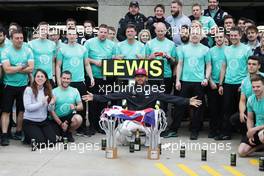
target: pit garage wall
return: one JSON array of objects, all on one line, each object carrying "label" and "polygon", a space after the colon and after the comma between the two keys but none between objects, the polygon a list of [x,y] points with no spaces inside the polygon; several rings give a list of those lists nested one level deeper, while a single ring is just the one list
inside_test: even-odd
[{"label": "pit garage wall", "polygon": [[[118,21],[128,12],[128,8],[130,0],[98,0],[98,23],[99,25],[103,23],[108,25],[113,26],[116,28],[118,27]],[[160,3],[166,6],[166,12],[165,16],[171,15],[170,14],[170,6],[171,0],[138,0],[140,8],[140,12],[144,14],[146,17],[150,16],[154,14],[154,9],[155,5]],[[183,4],[184,4],[183,10],[184,14],[189,15],[191,14],[191,5],[197,2],[200,3],[203,7],[203,8],[207,7],[207,0],[183,0]]]}]

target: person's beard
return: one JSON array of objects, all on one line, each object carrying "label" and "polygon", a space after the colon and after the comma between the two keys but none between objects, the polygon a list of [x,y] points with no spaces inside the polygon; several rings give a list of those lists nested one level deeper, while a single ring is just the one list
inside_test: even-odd
[{"label": "person's beard", "polygon": [[189,37],[185,36],[182,36],[181,39],[182,43],[186,44],[187,43],[189,42]]},{"label": "person's beard", "polygon": [[172,16],[174,17],[178,17],[180,12],[178,11],[174,12],[171,12]]}]

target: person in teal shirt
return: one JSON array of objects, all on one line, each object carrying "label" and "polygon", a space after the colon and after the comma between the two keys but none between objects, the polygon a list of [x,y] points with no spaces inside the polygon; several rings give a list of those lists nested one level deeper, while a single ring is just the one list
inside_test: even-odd
[{"label": "person in teal shirt", "polygon": [[146,50],[146,57],[149,59],[154,59],[163,60],[164,62],[164,69],[163,67],[164,73],[164,78],[162,81],[162,85],[163,83],[166,87],[165,88],[165,92],[166,94],[170,94],[172,89],[172,70],[171,68],[175,61],[176,57],[176,48],[174,42],[166,38],[166,31],[167,31],[166,27],[164,23],[160,22],[156,24],[155,32],[157,36],[157,37],[147,42],[145,50]]},{"label": "person in teal shirt", "polygon": [[[163,72],[164,70],[164,79],[160,80],[149,80],[149,84],[152,85],[164,86],[165,90],[164,93],[166,94],[170,94],[172,90],[173,83],[172,78],[172,68],[175,62],[176,54],[176,48],[174,42],[166,38],[167,29],[165,24],[161,22],[157,22],[155,26],[155,30],[156,36],[155,38],[147,42],[145,47],[146,57],[151,60],[153,59],[162,60],[164,61]],[[162,104],[163,111],[167,112],[168,107],[167,103]]]},{"label": "person in teal shirt", "polygon": [[217,139],[218,138],[221,127],[221,123],[222,115],[221,117],[222,96],[219,95],[218,90],[218,85],[220,77],[221,68],[225,58],[224,55],[225,44],[224,43],[224,32],[217,32],[215,36],[215,41],[216,45],[212,48],[210,48],[209,53],[211,61],[212,69],[211,77],[209,80],[209,87],[207,92],[208,102],[208,108],[210,116],[209,126],[210,126],[208,137],[209,138],[213,138]]},{"label": "person in teal shirt", "polygon": [[34,71],[40,68],[41,69],[45,71],[48,75],[48,77],[53,87],[55,86],[55,61],[56,47],[55,43],[47,39],[48,29],[48,23],[46,22],[40,22],[38,26],[40,38],[38,39],[33,40],[29,42],[28,43],[28,44],[32,51],[34,56],[35,65],[34,66]]},{"label": "person in teal shirt", "polygon": [[103,78],[102,71],[102,60],[105,59],[112,59],[116,54],[115,55],[116,50],[116,46],[114,42],[110,41],[107,37],[108,32],[107,25],[102,24],[102,25],[99,26],[98,36],[93,38],[86,41],[84,45],[86,48],[88,53],[88,57],[92,68],[92,71],[94,78],[102,79]]},{"label": "person in teal shirt", "polygon": [[[61,85],[60,78],[60,73],[66,70],[70,71],[72,75],[71,79],[71,83],[70,85],[75,88],[77,88],[81,96],[85,94],[86,94],[87,88],[85,82],[85,76],[84,67],[86,70],[87,74],[88,74],[91,81],[91,87],[94,86],[94,80],[90,64],[88,60],[88,58],[87,51],[85,47],[77,43],[77,32],[75,28],[68,28],[67,35],[67,37],[68,43],[63,46],[60,48],[57,56],[56,69],[57,81],[58,85]],[[83,117],[81,128],[76,131],[83,134],[84,134],[87,129],[86,124],[86,105],[84,101],[82,101],[84,109],[78,113]]]},{"label": "person in teal shirt", "polygon": [[51,112],[51,117],[50,117],[52,124],[54,130],[57,136],[67,137],[69,142],[74,142],[74,138],[72,136],[72,132],[79,128],[82,123],[82,119],[84,119],[77,113],[75,112],[84,110],[83,109],[83,105],[81,99],[80,93],[77,89],[70,86],[72,76],[71,72],[67,71],[62,71],[60,83],[61,81],[61,83],[59,87],[53,89],[53,95],[55,99],[55,103],[56,104],[52,105]]},{"label": "person in teal shirt", "polygon": [[264,87],[264,78],[261,74],[257,74],[253,76],[252,76],[251,80],[252,84],[252,88],[254,92],[255,93],[248,98],[247,107],[247,116],[248,114],[247,123],[247,138],[244,139],[246,140],[242,140],[238,150],[239,156],[243,157],[247,156],[255,151],[260,148],[263,148],[264,140]]},{"label": "person in teal shirt", "polygon": [[232,27],[230,30],[230,40],[233,45],[226,47],[225,52],[224,50],[225,61],[222,66],[221,71],[219,85],[219,94],[223,96],[223,119],[221,133],[221,139],[226,140],[230,140],[231,138],[232,127],[230,121],[231,116],[238,111],[239,100],[241,88],[240,88],[242,81],[247,75],[247,66],[248,58],[253,54],[250,48],[244,44],[240,42],[242,36],[242,32],[240,28],[236,27]]},{"label": "person in teal shirt", "polygon": [[137,35],[136,30],[136,26],[132,24],[129,24],[126,29],[126,35],[127,39],[123,41],[118,43],[117,46],[116,51],[116,55],[115,59],[144,59],[145,57],[145,51],[144,44],[136,40],[135,37]]},{"label": "person in teal shirt", "polygon": [[242,140],[246,137],[247,127],[246,128],[247,115],[246,105],[247,107],[247,101],[250,96],[254,94],[253,90],[252,89],[251,78],[258,74],[264,75],[263,73],[259,72],[259,70],[261,66],[260,58],[256,56],[250,56],[248,60],[247,66],[248,70],[248,74],[246,78],[242,81],[241,87],[241,91],[239,103],[239,112],[231,116],[231,124],[237,128],[235,129],[239,129],[239,130],[242,135]]},{"label": "person in teal shirt", "polygon": [[2,77],[2,64],[1,59],[2,61],[1,56],[1,54],[3,50],[7,48],[7,47],[11,45],[11,43],[5,41],[9,40],[6,38],[6,33],[4,28],[0,27],[0,80]]},{"label": "person in teal shirt", "polygon": [[210,47],[212,47],[214,43],[213,38],[212,39],[211,34],[215,34],[217,27],[217,25],[212,17],[208,16],[203,16],[202,13],[202,6],[199,4],[197,3],[192,6],[192,14],[191,18],[193,22],[193,20],[198,20],[202,25],[203,32],[208,38],[208,43]]},{"label": "person in teal shirt", "polygon": [[[177,54],[178,56],[178,61],[176,79],[176,89],[180,92],[180,96],[186,97],[197,96],[199,100],[204,100],[204,89],[208,84],[209,79],[211,74],[211,62],[209,52],[209,48],[200,43],[202,36],[202,26],[200,25],[196,27],[191,27],[190,32],[190,41],[188,44],[184,45],[179,49]],[[199,135],[200,127],[202,120],[202,108],[201,107],[194,109],[192,118],[191,123],[191,129],[190,140],[197,140]],[[173,131],[177,132],[180,126],[181,120],[184,114],[185,110],[183,108],[175,110],[175,117],[176,119],[173,125]]]},{"label": "person in teal shirt", "polygon": [[[111,87],[115,81],[114,79],[110,78],[105,78],[102,73],[102,60],[105,59],[113,59],[116,55],[116,44],[108,39],[107,40],[108,30],[108,26],[102,23],[99,27],[97,37],[95,37],[86,41],[84,45],[87,49],[88,53],[88,59],[91,65],[94,78],[95,82],[95,86],[90,90],[92,93],[99,94],[105,94],[105,90],[101,88],[106,86],[106,85]],[[103,132],[99,126],[99,120],[102,109],[105,107],[104,103],[96,103],[92,102],[89,107],[89,116],[90,126],[89,130],[90,134],[95,134],[95,131],[102,132]]]},{"label": "person in teal shirt", "polygon": [[9,145],[9,141],[7,132],[9,123],[9,117],[11,111],[12,113],[12,109],[15,99],[16,101],[16,105],[18,113],[16,131],[14,135],[16,139],[22,139],[22,125],[24,108],[23,101],[23,93],[29,81],[28,74],[32,73],[34,67],[34,63],[33,54],[31,50],[22,43],[24,39],[22,29],[12,31],[11,35],[12,41],[12,45],[3,50],[1,54],[1,58],[3,66],[4,74],[4,92],[2,99],[2,114],[1,118],[2,122],[2,136],[1,145],[5,146]]}]

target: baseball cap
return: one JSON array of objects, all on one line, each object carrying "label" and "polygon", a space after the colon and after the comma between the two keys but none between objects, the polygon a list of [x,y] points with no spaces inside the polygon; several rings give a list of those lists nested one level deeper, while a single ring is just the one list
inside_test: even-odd
[{"label": "baseball cap", "polygon": [[140,75],[148,76],[147,75],[147,73],[145,69],[141,68],[137,69],[135,72],[135,76]]},{"label": "baseball cap", "polygon": [[129,7],[134,7],[132,6],[139,7],[139,5],[138,1],[131,1],[129,5]]}]

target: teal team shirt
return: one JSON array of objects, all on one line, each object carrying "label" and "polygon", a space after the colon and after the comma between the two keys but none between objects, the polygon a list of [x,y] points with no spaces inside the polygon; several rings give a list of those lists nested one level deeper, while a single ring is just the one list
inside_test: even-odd
[{"label": "teal team shirt", "polygon": [[202,82],[205,78],[205,72],[206,64],[210,63],[211,61],[210,62],[209,48],[200,43],[195,45],[191,43],[190,43],[180,47],[177,54],[178,54],[179,60],[183,62],[183,66],[182,70],[181,79],[182,81],[191,82]]},{"label": "teal team shirt", "polygon": [[[254,94],[253,90],[252,89],[252,85],[250,75],[248,74],[246,78],[243,79],[241,86],[241,93],[245,95],[247,97],[245,98],[249,98],[252,94]],[[264,75],[264,73],[259,72],[259,75],[260,73],[263,77]]]},{"label": "teal team shirt", "polygon": [[133,44],[129,44],[127,40],[120,42],[117,44],[116,51],[116,55],[120,55],[124,56],[124,59],[137,59],[137,56],[135,55],[138,55],[144,58],[145,56],[145,51],[144,44],[136,40],[135,40]]},{"label": "teal team shirt", "polygon": [[60,87],[55,88],[52,92],[53,92],[53,97],[54,95],[56,99],[55,106],[55,112],[59,118],[60,117],[66,116],[74,112],[70,109],[70,104],[77,105],[77,103],[81,102],[81,98],[79,93],[77,89],[69,86],[66,90],[65,90]]},{"label": "teal team shirt", "polygon": [[[2,61],[3,65],[4,63],[9,61],[10,65],[13,66],[24,65],[28,65],[29,60],[30,61],[34,61],[33,56],[31,49],[24,44],[23,44],[21,48],[22,49],[16,50],[12,45],[3,50],[1,54]],[[29,80],[28,78],[28,74],[26,73],[14,73],[10,74],[6,73],[4,75],[4,84],[17,87],[25,86],[27,85]]]},{"label": "teal team shirt", "polygon": [[209,53],[211,61],[212,67],[212,79],[215,83],[219,83],[220,78],[220,74],[222,66],[223,62],[224,64],[225,59],[224,52],[225,46],[218,48],[220,47],[215,46],[212,48],[210,48]]},{"label": "teal team shirt", "polygon": [[[203,29],[206,35],[209,33],[207,32],[210,32],[212,28],[217,27],[217,25],[212,17],[206,16],[201,16],[199,20],[201,23],[203,27]],[[210,47],[213,45],[214,41],[212,37],[210,36],[206,37],[208,38],[208,42]]]},{"label": "teal team shirt", "polygon": [[[103,59],[112,59],[116,52],[116,44],[113,42],[107,39],[103,41],[101,41],[97,38],[99,37],[94,37],[94,38],[87,40],[84,45],[86,47],[88,54],[88,58],[98,61],[102,60]],[[93,75],[96,78],[103,78],[102,71],[102,67],[99,67],[93,64],[91,64]]]},{"label": "teal team shirt", "polygon": [[241,84],[243,79],[247,76],[247,65],[248,57],[252,55],[253,54],[251,49],[249,47],[242,43],[241,42],[239,46],[236,46],[232,45],[225,48],[225,62],[227,67],[226,68],[225,83],[228,84]]},{"label": "teal team shirt", "polygon": [[199,20],[200,21],[202,25],[204,30],[206,30],[210,32],[210,31],[213,27],[217,27],[217,26],[213,18],[208,16],[201,16]]},{"label": "teal team shirt", "polygon": [[34,73],[37,69],[41,69],[44,70],[47,74],[49,79],[53,79],[52,78],[55,73],[53,73],[53,58],[55,57],[56,51],[56,47],[55,43],[47,39],[41,40],[43,39],[37,39],[30,41],[28,44],[32,51],[34,56]]},{"label": "teal team shirt", "polygon": [[84,67],[84,60],[88,58],[87,51],[85,47],[77,43],[73,44],[75,45],[70,45],[68,44],[61,47],[58,52],[57,59],[58,61],[62,61],[62,71],[68,70],[69,71],[72,73],[72,82],[79,82],[84,81],[84,74],[85,76]]},{"label": "teal team shirt", "polygon": [[[2,61],[1,55],[2,51],[6,49],[7,48],[13,44],[6,38],[3,46],[1,47],[0,48],[0,63],[1,65]],[[6,42],[7,39],[9,42]]]},{"label": "teal team shirt", "polygon": [[[176,48],[174,42],[173,42],[166,38],[165,39],[161,41],[156,38],[154,38],[146,43],[146,47],[145,48],[146,52],[146,56],[148,56],[156,52],[161,52],[165,53],[170,56],[174,58],[176,58]],[[166,58],[162,57],[158,56],[160,57],[156,57],[156,59],[165,61],[164,62],[164,77],[167,78],[171,78],[172,76],[172,72],[170,63],[168,62]]]},{"label": "teal team shirt", "polygon": [[262,98],[258,100],[255,94],[254,94],[250,96],[247,103],[247,111],[249,112],[253,112],[255,115],[255,121],[256,119],[255,127],[264,125],[264,98]]}]

